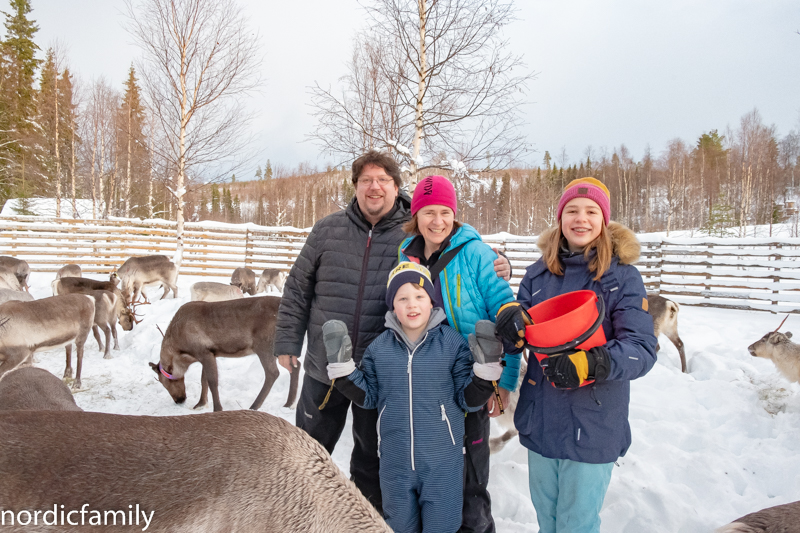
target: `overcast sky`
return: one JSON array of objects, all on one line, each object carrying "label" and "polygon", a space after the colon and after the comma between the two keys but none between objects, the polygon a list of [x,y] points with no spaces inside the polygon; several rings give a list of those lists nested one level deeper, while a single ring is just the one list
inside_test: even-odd
[{"label": "overcast sky", "polygon": [[[800,6],[795,0],[517,0],[518,18],[506,31],[513,52],[523,55],[527,66],[538,74],[529,87],[525,134],[536,150],[525,162],[538,165],[547,149],[561,167],[563,149],[570,164],[584,159],[588,145],[598,154],[624,144],[639,160],[648,144],[657,157],[671,138],[679,137],[692,144],[705,131],[736,127],[742,115],[757,107],[766,123],[776,125],[779,136],[800,128]],[[301,0],[293,2],[241,0],[253,29],[260,33],[263,46],[263,85],[252,101],[260,161],[254,161],[252,168],[267,161],[293,168],[303,161],[323,168],[332,159],[321,154],[314,144],[303,140],[315,125],[309,108],[308,87],[317,82],[324,86],[335,85],[351,52],[353,34],[367,23],[364,12],[356,0]],[[35,39],[43,49],[58,39],[67,46],[70,67],[85,83],[102,75],[120,90],[128,68],[140,53],[125,30],[122,0],[32,0],[32,17],[41,28]]]}]

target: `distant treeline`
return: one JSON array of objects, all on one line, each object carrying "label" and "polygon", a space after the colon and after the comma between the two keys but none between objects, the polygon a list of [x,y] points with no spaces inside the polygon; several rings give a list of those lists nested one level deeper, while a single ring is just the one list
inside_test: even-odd
[{"label": "distant treeline", "polygon": [[[536,235],[555,222],[555,208],[564,186],[577,177],[593,176],[605,183],[611,194],[612,218],[639,232],[667,231],[696,228],[711,235],[742,234],[747,225],[783,222],[793,218],[797,228],[797,211],[793,207],[800,180],[800,135],[796,130],[780,138],[773,126],[765,126],[756,109],[741,118],[738,128],[721,133],[715,129],[704,133],[692,142],[674,139],[656,155],[650,149],[637,161],[624,145],[609,151],[596,152],[587,150],[585,159],[579,163],[560,166],[548,152],[543,153],[542,166],[454,176],[449,170],[429,168],[423,172],[445,174],[456,183],[459,194],[459,219],[472,225],[485,234],[503,231],[520,235]],[[215,193],[206,191],[196,194],[189,203],[194,218],[301,227],[309,227],[318,219],[343,207],[354,194],[349,172],[342,169],[311,173],[307,167],[294,172],[283,170],[278,178],[226,184]],[[214,193],[221,199],[225,192],[233,197],[226,209],[224,200],[213,200]]]}]

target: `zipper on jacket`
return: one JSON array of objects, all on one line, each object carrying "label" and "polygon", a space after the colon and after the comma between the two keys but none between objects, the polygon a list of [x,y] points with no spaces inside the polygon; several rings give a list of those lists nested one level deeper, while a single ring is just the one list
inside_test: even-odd
[{"label": "zipper on jacket", "polygon": [[457,303],[457,307],[461,307],[461,275],[457,273],[457,292],[456,297]]},{"label": "zipper on jacket", "polygon": [[423,338],[412,351],[407,350],[409,354],[409,358],[407,367],[409,387],[409,405],[410,427],[410,440],[411,462],[412,470],[415,470],[414,435],[413,410],[413,391],[412,368],[412,362],[414,354],[419,347],[423,344],[427,337],[428,331]]},{"label": "zipper on jacket", "polygon": [[354,319],[352,345],[354,354],[357,352],[361,310],[364,288],[366,283],[367,269],[370,252],[372,234],[374,226],[368,232],[368,238],[362,263],[362,268],[355,310]]},{"label": "zipper on jacket", "polygon": [[444,280],[444,286],[446,293],[446,298],[450,313],[448,319],[451,323],[450,325],[458,331],[461,332],[455,319],[455,315],[453,309],[449,285],[447,277],[447,268],[445,267],[442,272]]},{"label": "zipper on jacket", "polygon": [[379,416],[377,422],[377,455],[380,460],[380,454],[381,432],[381,419],[384,412],[388,404],[383,406],[385,407],[380,411]]},{"label": "zipper on jacket", "polygon": [[443,404],[440,404],[442,415],[442,420],[446,422],[448,427],[448,430],[450,434],[453,445],[455,445],[455,442],[453,434],[451,425],[449,419],[446,414],[445,408]]}]

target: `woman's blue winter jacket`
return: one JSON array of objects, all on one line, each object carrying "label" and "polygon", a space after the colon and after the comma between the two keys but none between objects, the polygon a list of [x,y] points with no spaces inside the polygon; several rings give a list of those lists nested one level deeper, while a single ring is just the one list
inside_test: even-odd
[{"label": "woman's blue winter jacket", "polygon": [[[647,313],[646,291],[640,273],[632,264],[639,257],[639,246],[633,233],[623,226],[612,222],[609,226],[615,253],[610,267],[597,282],[582,253],[563,258],[564,275],[556,275],[550,272],[541,259],[528,268],[519,288],[517,299],[526,309],[552,297],[572,291],[590,289],[604,299],[606,310],[602,325],[607,341],[605,345],[611,358],[610,372],[606,380],[572,390],[558,390],[544,379],[542,371],[535,358],[530,357],[527,373],[523,380],[515,415],[515,421],[521,444],[546,458],[573,460],[588,463],[609,463],[624,455],[631,444],[631,433],[628,418],[630,395],[630,381],[646,374],[656,362],[652,317]],[[548,239],[545,233],[540,240],[540,249]]]},{"label": "woman's blue winter jacket", "polygon": [[[440,288],[448,323],[466,338],[470,333],[474,333],[475,322],[487,319],[495,322],[496,313],[503,304],[514,301],[514,295],[507,281],[498,277],[494,269],[494,260],[498,257],[490,246],[482,242],[480,235],[473,227],[467,224],[462,224],[451,238],[448,246],[442,251],[442,255],[459,246],[465,244],[442,271],[435,283]],[[504,359],[506,364],[499,385],[511,392],[517,388],[520,354],[507,354]],[[399,249],[399,261],[411,261],[419,262],[419,258],[407,256],[406,249],[414,237],[410,237],[403,241]]]}]

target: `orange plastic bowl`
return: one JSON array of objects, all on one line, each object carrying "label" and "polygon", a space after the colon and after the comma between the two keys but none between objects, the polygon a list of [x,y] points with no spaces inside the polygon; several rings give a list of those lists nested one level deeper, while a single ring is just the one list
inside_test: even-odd
[{"label": "orange plastic bowl", "polygon": [[[528,313],[535,325],[526,326],[526,340],[540,361],[548,355],[536,352],[537,347],[543,349],[558,347],[570,343],[583,337],[595,326],[595,331],[585,340],[572,348],[587,349],[605,344],[606,340],[602,325],[602,319],[597,304],[599,298],[592,290],[581,290],[567,293],[546,300],[529,309]],[[601,301],[601,309],[605,309]]]}]

